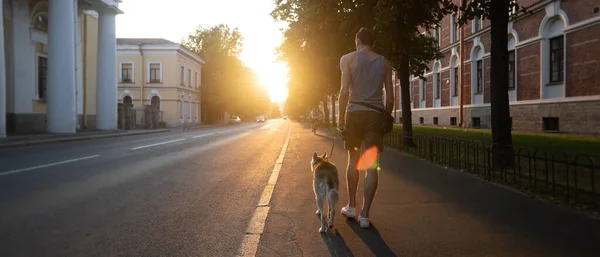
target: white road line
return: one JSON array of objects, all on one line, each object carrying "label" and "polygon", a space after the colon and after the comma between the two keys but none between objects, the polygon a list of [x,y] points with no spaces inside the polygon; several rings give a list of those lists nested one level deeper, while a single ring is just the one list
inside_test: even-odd
[{"label": "white road line", "polygon": [[194,138],[199,138],[212,135],[217,134],[215,133],[210,133],[206,134],[203,134],[192,137]]},{"label": "white road line", "polygon": [[177,142],[187,140],[184,138],[180,139],[174,140],[158,143],[149,145],[141,146],[133,148],[130,149],[132,150],[137,150],[145,148],[147,148],[155,146],[167,144]]},{"label": "white road line", "polygon": [[238,252],[238,256],[255,256],[260,242],[260,238],[264,230],[266,221],[270,208],[270,200],[280,172],[285,154],[291,137],[291,129],[292,124],[288,123],[289,125],[287,138],[277,159],[269,180],[263,191],[263,192],[248,226],[239,250]]},{"label": "white road line", "polygon": [[22,172],[27,171],[44,168],[58,165],[70,163],[99,157],[101,155],[92,155],[94,156],[90,156],[79,158],[53,163],[42,165],[26,168],[11,171],[5,172],[0,173],[0,176],[3,176]]}]

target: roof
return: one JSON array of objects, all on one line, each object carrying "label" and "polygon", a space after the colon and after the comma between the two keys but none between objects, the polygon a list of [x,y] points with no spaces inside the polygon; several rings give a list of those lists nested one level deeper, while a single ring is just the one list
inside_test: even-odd
[{"label": "roof", "polygon": [[117,38],[117,48],[119,51],[136,50],[142,49],[147,50],[154,50],[158,49],[167,50],[176,50],[191,57],[202,64],[206,64],[202,57],[199,56],[182,45],[165,39],[159,38]]},{"label": "roof", "polygon": [[168,40],[160,38],[117,38],[117,45],[151,45],[172,46],[179,46],[179,44],[177,43],[172,42]]}]

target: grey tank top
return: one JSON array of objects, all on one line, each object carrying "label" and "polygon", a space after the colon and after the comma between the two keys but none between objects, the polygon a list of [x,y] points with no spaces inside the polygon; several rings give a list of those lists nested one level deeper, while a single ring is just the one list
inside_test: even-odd
[{"label": "grey tank top", "polygon": [[[352,79],[349,90],[349,101],[368,103],[381,108],[384,109],[383,98],[383,93],[385,77],[384,58],[382,55],[378,56],[373,59],[369,59],[365,54],[360,51],[357,51],[357,67],[352,73]],[[347,112],[360,111],[371,111],[376,112],[378,111],[356,104],[348,103]]]}]

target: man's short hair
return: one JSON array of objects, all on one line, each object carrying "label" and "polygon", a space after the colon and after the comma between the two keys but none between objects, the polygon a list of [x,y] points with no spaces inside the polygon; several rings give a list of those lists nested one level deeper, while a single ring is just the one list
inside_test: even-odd
[{"label": "man's short hair", "polygon": [[356,34],[356,38],[360,40],[361,43],[370,47],[372,47],[374,43],[374,37],[372,32],[366,28],[362,27]]}]

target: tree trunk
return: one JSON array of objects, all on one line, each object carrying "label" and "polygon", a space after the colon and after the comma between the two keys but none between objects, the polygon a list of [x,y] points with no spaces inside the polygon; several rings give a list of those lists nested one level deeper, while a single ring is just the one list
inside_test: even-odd
[{"label": "tree trunk", "polygon": [[336,109],[335,105],[337,101],[336,100],[336,96],[337,95],[333,94],[331,96],[332,116],[332,120],[331,122],[334,127],[337,127],[336,110]]},{"label": "tree trunk", "polygon": [[507,45],[508,39],[507,33],[509,13],[508,12],[508,0],[495,0],[491,2],[491,68],[491,118],[493,146],[493,163],[496,168],[505,168],[507,165],[511,167],[514,160],[512,154],[513,150],[512,143],[510,121],[510,112],[508,94],[508,49]]},{"label": "tree trunk", "polygon": [[326,126],[329,126],[330,122],[329,121],[329,113],[328,96],[325,96],[323,103],[324,117],[324,122]]},{"label": "tree trunk", "polygon": [[408,57],[405,52],[400,58],[400,63],[399,72],[401,88],[402,119],[403,135],[403,145],[407,147],[416,147],[413,138],[412,121],[412,117],[410,97],[409,64]]}]

